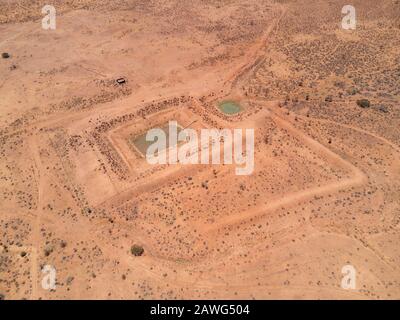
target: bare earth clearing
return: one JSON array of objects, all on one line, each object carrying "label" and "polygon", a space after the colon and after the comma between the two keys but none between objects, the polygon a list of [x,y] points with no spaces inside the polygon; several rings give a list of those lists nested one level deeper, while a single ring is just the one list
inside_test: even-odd
[{"label": "bare earth clearing", "polygon": [[[52,3],[57,10],[57,30],[41,29],[43,0],[0,0],[0,53],[8,52],[11,56],[0,60],[0,297],[7,299],[193,299],[197,298],[244,299],[400,299],[400,39],[400,1],[355,0],[352,4],[357,10],[357,30],[341,29],[341,9],[347,2],[317,0],[233,1],[135,1],[57,0]],[[131,144],[132,138],[172,120],[196,130],[204,128],[255,128],[255,170],[251,176],[237,176],[232,165],[150,165]],[[43,265],[53,265],[58,273],[56,290],[44,290],[41,285]],[[341,287],[344,265],[352,265],[357,272],[356,289],[346,290]],[[244,110],[229,117],[218,110],[219,102],[236,100]],[[131,247],[136,244],[145,248],[141,256],[132,255]],[[362,109],[355,101],[368,98],[372,106]],[[116,78],[126,78],[126,83],[116,84]]]}]

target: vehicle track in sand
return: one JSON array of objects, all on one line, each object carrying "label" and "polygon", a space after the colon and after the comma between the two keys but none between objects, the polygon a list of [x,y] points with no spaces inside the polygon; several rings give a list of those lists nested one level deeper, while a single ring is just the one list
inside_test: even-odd
[{"label": "vehicle track in sand", "polygon": [[[266,32],[262,37],[251,49],[247,54],[244,63],[230,75],[221,88],[214,88],[213,92],[217,92],[220,90],[224,92],[230,92],[234,89],[236,84],[239,82],[238,79],[250,73],[259,59],[264,57],[264,52],[265,48],[268,44],[270,34],[275,31],[286,12],[286,8],[284,6],[280,6],[281,13],[278,18],[268,26]],[[98,204],[96,207],[103,205],[127,196],[131,194],[136,193],[140,190],[149,190],[153,186],[161,184],[158,178],[156,182],[146,182],[137,184],[134,186],[122,191]],[[169,98],[181,97],[180,95],[168,97]],[[158,100],[161,100],[167,99],[165,97]],[[163,177],[162,181],[166,181]]]},{"label": "vehicle track in sand", "polygon": [[[174,281],[174,286],[181,287],[187,286],[192,290],[204,290],[224,293],[229,287],[229,290],[236,290],[240,292],[240,294],[253,294],[255,289],[258,292],[272,290],[282,290],[282,286],[278,285],[258,284],[254,283],[250,284],[246,283],[241,284],[237,283],[233,284],[229,279],[226,279],[227,283],[221,280],[217,283],[212,277],[208,278],[205,272],[198,275],[195,280],[185,280],[182,278],[177,277]],[[313,286],[307,285],[303,286],[299,285],[291,285],[288,289],[292,291],[304,291],[325,290],[328,296],[331,291],[349,298],[366,298],[363,294],[356,291],[348,291],[336,287],[324,286]],[[163,278],[162,272],[156,272],[149,269],[146,262],[138,262],[137,266],[150,278],[160,283],[168,283],[164,276]],[[230,273],[229,276],[235,279],[247,274],[248,270],[242,271]],[[270,272],[266,275],[266,278],[274,275],[283,274],[287,271],[283,269],[278,271]],[[210,270],[220,262],[215,260],[212,264],[207,263],[206,267]],[[153,262],[159,260],[160,265],[164,259],[151,257]],[[314,261],[317,262],[319,258],[315,258],[308,262]],[[189,263],[189,265],[197,265],[197,263]]]},{"label": "vehicle track in sand", "polygon": [[32,290],[32,299],[38,299],[38,274],[39,270],[38,265],[38,256],[37,251],[40,246],[40,226],[42,213],[43,203],[43,196],[45,187],[44,180],[43,172],[44,172],[40,156],[39,146],[37,142],[37,135],[33,135],[30,141],[29,147],[33,158],[36,169],[36,178],[38,182],[38,192],[37,211],[36,216],[34,222],[33,231],[33,235],[32,240],[34,244],[33,248],[35,253],[35,259],[32,263],[34,264],[32,277],[32,281],[34,290]]},{"label": "vehicle track in sand", "polygon": [[266,32],[258,42],[248,51],[246,60],[242,66],[235,70],[231,76],[225,81],[224,85],[229,86],[229,91],[231,91],[241,82],[257,68],[263,61],[265,57],[265,51],[269,43],[271,38],[271,34],[276,33],[279,27],[280,22],[285,15],[287,10],[285,6],[279,5],[281,13],[278,18],[275,19],[267,28]]},{"label": "vehicle track in sand", "polygon": [[[205,234],[218,232],[223,228],[247,222],[251,220],[265,216],[270,212],[285,206],[290,206],[316,197],[334,193],[343,190],[364,185],[368,180],[368,175],[354,165],[325,146],[295,127],[284,113],[280,111],[275,101],[275,107],[268,108],[266,116],[272,119],[278,127],[287,131],[327,161],[350,172],[352,176],[322,186],[318,186],[287,194],[269,203],[232,216],[225,217],[209,225],[199,225]],[[40,249],[40,222],[47,218],[41,217],[41,210],[43,206],[43,195],[46,189],[37,135],[31,139],[30,147],[36,168],[36,173],[38,193],[37,212],[34,218],[33,237],[34,246],[10,247],[10,251],[15,252],[27,251],[31,253],[32,299],[38,299],[39,272],[38,267],[38,249]],[[269,42],[269,37],[277,28],[286,11],[283,5],[281,14],[273,23],[269,25],[264,35],[247,53],[241,66],[232,72],[222,86],[232,93],[262,62],[266,55],[265,50]],[[131,195],[152,189],[169,180],[170,177],[177,173],[166,170],[157,181],[144,182],[104,200],[105,201],[97,206],[113,204],[117,200],[122,200]],[[66,116],[62,114],[51,116],[47,119],[30,124],[23,129],[38,132],[36,128],[60,125],[69,121],[78,120],[89,115],[94,111],[90,109],[76,112]],[[357,292],[344,292],[340,289],[332,287],[292,286],[286,290],[302,292],[306,291],[313,292],[325,289],[328,294],[332,291],[344,297],[366,297],[362,294]],[[201,274],[195,282],[191,281],[177,280],[175,284],[181,284],[190,285],[196,289],[202,289],[220,291],[226,290],[227,285],[217,284],[207,279],[200,279]],[[400,152],[400,148],[390,141],[373,133],[353,126],[347,125],[324,119],[310,118],[323,123],[330,123],[368,135],[392,147],[396,152]],[[139,263],[140,270],[161,283],[169,283],[160,274],[151,271],[146,263]],[[245,283],[241,285],[228,285],[231,290],[239,289],[250,294],[255,290],[254,286]],[[379,253],[361,240],[352,237],[350,238],[361,242],[365,248],[369,249],[387,264],[394,268]],[[263,285],[256,290],[283,290],[281,285]],[[100,105],[97,111],[104,111],[113,107],[108,103]],[[157,100],[179,97],[176,91],[173,96],[166,96]],[[151,256],[152,261],[165,259]],[[295,116],[305,119],[302,115]]]},{"label": "vehicle track in sand", "polygon": [[304,201],[311,199],[315,196],[321,196],[336,192],[340,190],[356,186],[360,186],[368,182],[368,176],[355,166],[315,140],[308,136],[284,119],[275,111],[270,110],[270,117],[279,127],[286,130],[292,134],[315,152],[324,158],[329,160],[332,164],[337,165],[352,173],[352,177],[328,184],[324,186],[315,187],[296,192],[286,195],[279,199],[267,204],[250,210],[237,216],[231,216],[223,218],[209,226],[203,228],[209,232],[218,230],[221,228],[241,223],[245,221],[265,215],[269,211],[277,209],[281,207]]},{"label": "vehicle track in sand", "polygon": [[[299,130],[293,127],[290,123],[277,113],[271,112],[271,118],[279,125],[293,134],[314,150],[333,161],[349,170],[353,173],[353,177],[349,179],[345,179],[328,185],[308,189],[290,194],[286,196],[260,208],[256,208],[244,214],[242,214],[243,218],[237,217],[228,217],[211,226],[209,230],[217,229],[223,226],[237,223],[249,218],[254,217],[282,206],[309,199],[316,195],[322,195],[326,194],[354,186],[363,184],[367,179],[364,173],[351,164],[340,157],[321,144],[309,137]],[[267,47],[271,33],[277,30],[280,22],[286,12],[286,8],[281,5],[281,12],[279,16],[273,23],[269,25],[264,35],[251,49],[246,55],[245,62],[228,77],[224,84],[229,85],[231,91],[236,87],[238,83],[247,76],[252,73],[253,69],[262,61],[265,56],[265,48]],[[34,126],[38,125],[42,127],[50,125],[54,125],[60,121],[64,122],[67,119],[63,116],[56,116],[50,119],[31,125]],[[79,118],[91,112],[87,111],[69,116],[68,118],[73,119]],[[43,186],[39,182],[39,200]],[[34,162],[40,161],[40,157],[36,154]],[[383,139],[386,143],[391,143],[388,141]],[[127,193],[133,190],[125,190]],[[105,202],[111,201],[108,198]],[[35,220],[40,221],[38,217]],[[364,132],[362,129],[358,131]],[[382,140],[383,138],[377,137]]]}]

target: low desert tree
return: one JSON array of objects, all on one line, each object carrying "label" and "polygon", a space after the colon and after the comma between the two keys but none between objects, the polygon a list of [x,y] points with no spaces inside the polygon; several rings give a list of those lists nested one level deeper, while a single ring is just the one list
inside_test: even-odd
[{"label": "low desert tree", "polygon": [[131,248],[131,254],[135,256],[141,256],[144,252],[144,248],[141,246],[137,245],[133,245]]}]

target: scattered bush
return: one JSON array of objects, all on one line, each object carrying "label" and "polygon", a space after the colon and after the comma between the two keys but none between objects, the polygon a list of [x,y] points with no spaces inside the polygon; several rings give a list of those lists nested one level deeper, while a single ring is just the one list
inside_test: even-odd
[{"label": "scattered bush", "polygon": [[54,247],[53,249],[53,246],[47,246],[44,250],[44,254],[46,257],[50,255],[53,251]]},{"label": "scattered bush", "polygon": [[141,256],[144,252],[144,248],[141,246],[137,245],[133,245],[131,248],[131,254],[135,256]]},{"label": "scattered bush", "polygon": [[347,91],[348,94],[351,95],[356,95],[359,91],[355,88],[349,88]]},{"label": "scattered bush", "polygon": [[377,107],[376,105],[376,110],[378,110],[380,112],[387,113],[389,112],[388,108],[384,105],[378,105]]},{"label": "scattered bush", "polygon": [[369,108],[370,106],[370,101],[367,99],[359,99],[361,100],[357,100],[357,105],[361,107],[362,108]]},{"label": "scattered bush", "polygon": [[74,278],[73,276],[69,276],[66,280],[66,284],[69,285],[73,282]]}]

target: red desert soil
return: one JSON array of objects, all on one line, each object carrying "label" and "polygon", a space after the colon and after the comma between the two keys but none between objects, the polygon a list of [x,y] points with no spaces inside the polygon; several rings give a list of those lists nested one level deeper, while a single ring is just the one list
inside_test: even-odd
[{"label": "red desert soil", "polygon": [[[400,299],[400,291],[400,68],[400,5],[398,1],[353,0],[357,15],[357,30],[341,29],[343,1],[304,0],[246,1],[182,1],[86,0],[52,1],[57,11],[57,30],[42,30],[41,25],[43,1],[35,0],[0,1],[0,51],[10,55],[0,59],[0,297],[7,299],[308,299]],[[173,120],[197,130],[204,128],[255,128],[255,168],[250,176],[238,176],[231,165],[151,165],[130,145],[132,137]],[[238,100],[244,110],[235,116],[224,115],[216,108],[220,100]],[[46,291],[42,286],[42,267],[51,264],[56,270],[56,289]],[[351,265],[356,269],[356,288],[342,289],[342,266]],[[371,107],[361,108],[356,102],[368,98]],[[115,83],[122,76],[127,82]]]}]

